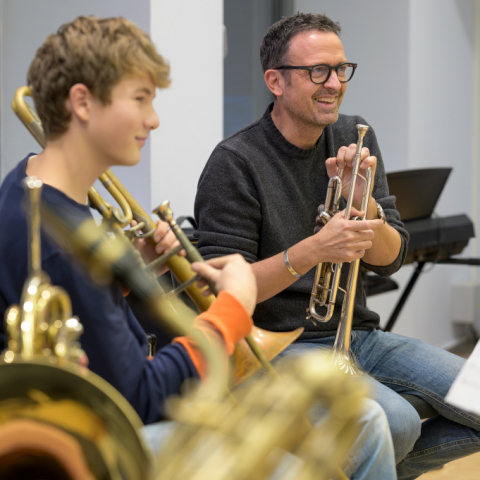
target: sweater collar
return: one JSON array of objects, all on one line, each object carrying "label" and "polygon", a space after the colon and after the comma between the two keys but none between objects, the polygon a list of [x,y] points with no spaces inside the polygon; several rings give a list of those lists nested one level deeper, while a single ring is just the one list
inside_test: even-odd
[{"label": "sweater collar", "polygon": [[290,143],[277,128],[273,121],[271,114],[273,107],[273,103],[268,106],[268,107],[260,122],[269,137],[278,148],[294,158],[303,158],[305,159],[313,157],[323,148],[326,136],[325,129],[314,147],[310,149],[302,149]]}]

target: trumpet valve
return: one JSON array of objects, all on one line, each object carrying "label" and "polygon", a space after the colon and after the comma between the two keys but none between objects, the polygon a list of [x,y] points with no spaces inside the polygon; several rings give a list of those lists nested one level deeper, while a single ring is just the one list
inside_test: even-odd
[{"label": "trumpet valve", "polygon": [[322,223],[324,227],[325,224],[326,225],[331,218],[331,216],[326,212],[324,211],[320,213],[318,217]]}]

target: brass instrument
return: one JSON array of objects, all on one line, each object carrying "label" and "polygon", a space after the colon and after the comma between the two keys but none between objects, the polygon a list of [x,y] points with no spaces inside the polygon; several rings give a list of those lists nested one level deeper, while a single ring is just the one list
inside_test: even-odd
[{"label": "brass instrument", "polygon": [[[236,385],[250,376],[263,366],[269,371],[273,371],[269,361],[274,358],[301,335],[303,328],[299,328],[292,332],[269,332],[253,326],[251,335],[238,343],[233,356],[232,384]],[[132,196],[110,169],[98,178],[121,207],[113,207],[103,200],[95,188],[91,187],[88,194],[91,206],[99,211],[102,215],[117,232],[126,226],[134,219],[140,223],[133,229],[145,231],[143,235],[149,242],[154,243],[152,235],[156,228],[156,224]],[[203,297],[201,290],[195,285],[196,277],[190,267],[189,261],[178,254],[181,247],[158,258],[155,262],[167,263],[170,269],[176,278],[182,285],[177,291],[185,290],[192,299],[200,311],[206,311],[214,300],[214,296]],[[16,91],[12,105],[13,110],[43,148],[46,143],[40,120],[33,109],[25,101],[25,96],[31,96],[31,87],[21,87]],[[182,248],[188,248],[191,257],[197,261],[203,261],[202,257],[193,246],[189,247],[190,242],[185,242],[186,237],[179,235],[180,227],[173,229],[182,244]],[[192,249],[196,252],[192,257]]]},{"label": "brass instrument", "polygon": [[[361,412],[361,401],[365,393],[365,388],[361,379],[347,377],[326,361],[324,352],[297,358],[282,373],[282,380],[267,376],[244,392],[236,405],[227,402],[197,401],[193,410],[187,399],[172,399],[167,404],[170,414],[178,422],[178,426],[161,448],[158,456],[156,480],[261,480],[271,478],[274,471],[277,479],[322,480],[347,478],[340,468],[344,458],[359,433],[358,419]],[[305,429],[305,412],[319,401],[325,408],[325,419],[315,428]],[[281,469],[276,470],[284,462]]]},{"label": "brass instrument", "polygon": [[151,478],[152,458],[139,434],[142,422],[128,402],[108,383],[78,363],[83,354],[77,340],[83,329],[77,318],[72,317],[70,298],[62,288],[51,285],[49,277],[41,269],[40,227],[39,202],[42,183],[33,177],[26,179],[25,186],[29,200],[29,274],[24,286],[19,306],[11,306],[5,313],[6,332],[8,340],[7,347],[0,358],[0,478],[7,480],[22,478],[65,478],[73,480],[134,480]]},{"label": "brass instrument", "polygon": [[[174,432],[161,446],[154,478],[160,480],[190,479],[195,480],[257,480],[269,478],[288,450],[296,456],[297,462],[290,466],[294,470],[301,466],[295,477],[306,480],[337,478],[346,479],[339,466],[358,434],[359,428],[358,418],[361,413],[361,400],[365,393],[365,387],[361,381],[340,374],[337,369],[320,361],[322,353],[299,359],[286,370],[282,379],[268,375],[249,389],[237,393],[237,401],[232,403],[225,395],[227,376],[224,350],[218,345],[210,345],[199,332],[189,328],[183,310],[178,317],[173,314],[157,282],[143,269],[139,267],[139,254],[123,236],[110,238],[89,219],[82,219],[78,224],[65,206],[63,212],[57,205],[54,211],[46,207],[41,210],[47,231],[73,255],[88,266],[95,265],[95,274],[102,270],[104,278],[110,271],[133,289],[131,293],[151,307],[157,318],[166,323],[179,334],[187,333],[197,341],[208,362],[208,375],[198,388],[191,390],[180,397],[172,397],[166,401],[166,411],[170,418],[176,421]],[[312,429],[305,425],[305,413],[317,401],[326,406],[325,417],[318,428]],[[294,478],[289,469],[281,478]]]},{"label": "brass instrument", "polygon": [[[307,318],[325,322],[329,321],[333,314],[336,297],[339,289],[345,292],[335,341],[332,351],[332,356],[335,364],[339,366],[343,372],[353,375],[362,375],[363,371],[359,368],[350,352],[350,344],[354,305],[360,260],[358,259],[350,263],[346,289],[344,290],[339,286],[342,264],[334,264],[326,262],[317,265],[311,294],[309,308],[307,308]],[[358,138],[348,198],[345,213],[345,219],[358,220],[357,218],[351,218],[351,212],[357,175],[364,179],[364,185],[360,211],[366,211],[370,194],[372,175],[371,168],[367,169],[365,178],[359,174],[359,169],[363,139],[369,128],[368,126],[357,124]],[[329,180],[326,199],[323,211],[319,215],[324,225],[338,212],[341,194],[343,172],[340,168],[337,175]],[[316,312],[316,305],[326,307],[326,314],[322,316]]]},{"label": "brass instrument", "polygon": [[[190,396],[168,400],[167,409],[173,419],[180,423],[178,430],[159,457],[156,478],[229,479],[267,479],[287,449],[292,450],[303,464],[296,473],[288,472],[283,478],[319,479],[335,477],[344,478],[337,468],[357,435],[357,423],[362,387],[315,359],[301,359],[285,377],[285,382],[269,376],[239,399],[240,405],[225,401],[226,372],[222,348],[189,328],[189,311],[180,311],[178,316],[173,313],[158,284],[140,265],[138,254],[121,234],[110,238],[90,223],[79,224],[60,221],[59,217],[47,209],[42,209],[42,216],[56,238],[67,237],[74,250],[107,279],[112,272],[124,280],[136,296],[142,299],[179,335],[188,334],[196,340],[208,363],[208,377]],[[85,453],[57,458],[71,479],[150,479],[151,461],[137,432],[142,423],[122,396],[97,376],[75,363],[82,353],[75,339],[81,329],[77,320],[70,322],[69,303],[58,288],[49,313],[24,325],[40,325],[28,330],[43,338],[40,342],[23,334],[25,313],[15,306],[9,311],[11,340],[0,365],[0,455],[3,459],[2,440],[13,438],[8,427],[21,416],[39,423],[55,426],[79,439]],[[135,214],[146,230],[155,229],[155,224],[133,199],[124,196],[123,212],[105,203],[94,189],[89,192],[90,201],[107,218],[115,219],[118,228],[129,223]],[[305,436],[303,416],[306,409],[317,399],[327,404],[329,411],[321,430],[312,430]],[[29,92],[24,89],[14,101],[14,110],[38,141],[44,141],[40,123],[35,121],[34,113],[22,99]],[[123,187],[111,172],[107,170],[101,179],[110,191],[122,191]],[[174,254],[169,265],[179,280],[184,282],[175,263],[185,264],[186,260]],[[23,345],[41,345],[28,362],[22,357]],[[204,310],[213,299],[205,300],[192,284],[198,307]],[[40,294],[35,299],[34,311],[42,308],[44,296]],[[59,450],[73,452],[69,442],[64,440]],[[50,440],[50,428],[43,428],[42,435]],[[32,248],[32,259],[39,258],[38,249]],[[47,316],[54,328],[42,326]],[[22,306],[31,311],[27,301],[22,298]],[[193,275],[188,267],[185,271],[187,280]],[[49,464],[45,476],[54,468]],[[39,271],[38,263],[31,271]],[[79,466],[83,458],[84,468]]]}]

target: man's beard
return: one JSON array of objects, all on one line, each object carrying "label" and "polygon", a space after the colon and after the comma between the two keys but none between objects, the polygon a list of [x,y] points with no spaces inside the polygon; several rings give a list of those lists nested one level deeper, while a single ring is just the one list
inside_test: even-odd
[{"label": "man's beard", "polygon": [[311,98],[312,104],[312,110],[298,107],[295,102],[287,102],[285,106],[293,121],[299,129],[306,129],[310,130],[315,129],[323,130],[325,127],[334,123],[338,120],[339,112],[339,104],[335,110],[328,112],[320,112],[315,108],[316,98],[320,98],[322,94],[337,95],[336,102],[338,102],[338,98],[341,94],[341,92],[334,91],[330,91],[323,89],[314,94]]}]

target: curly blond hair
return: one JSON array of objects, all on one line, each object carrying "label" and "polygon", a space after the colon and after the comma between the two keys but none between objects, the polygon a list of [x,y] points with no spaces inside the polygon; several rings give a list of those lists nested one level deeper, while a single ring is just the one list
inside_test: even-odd
[{"label": "curly blond hair", "polygon": [[157,87],[164,88],[170,84],[169,73],[169,66],[157,51],[149,36],[132,22],[121,17],[103,19],[93,16],[82,16],[69,23],[62,25],[56,33],[49,36],[44,43],[37,51],[27,74],[27,82],[32,88],[34,102],[48,140],[67,131],[71,115],[66,106],[66,101],[71,87],[78,83],[85,84],[94,96],[106,104],[110,103],[112,89],[126,74],[137,73],[148,74]]}]

